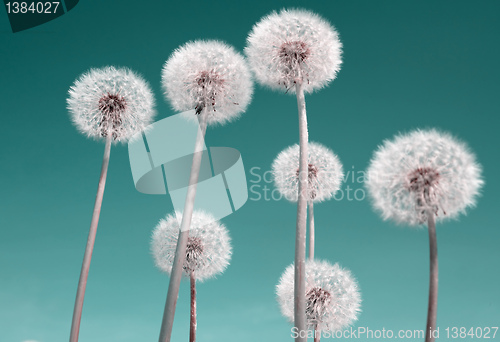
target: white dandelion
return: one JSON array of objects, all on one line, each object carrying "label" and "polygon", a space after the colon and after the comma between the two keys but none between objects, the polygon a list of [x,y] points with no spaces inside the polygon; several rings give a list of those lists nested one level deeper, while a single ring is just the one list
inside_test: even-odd
[{"label": "white dandelion", "polygon": [[293,93],[295,89],[296,79],[303,80],[303,90],[307,93],[317,90],[325,86],[336,77],[341,65],[342,45],[337,32],[332,25],[318,15],[306,10],[283,10],[278,13],[274,12],[263,18],[254,26],[247,39],[247,45],[245,52],[248,57],[251,68],[259,82],[273,89],[281,91],[286,90]]},{"label": "white dandelion", "polygon": [[[309,202],[313,202],[318,203],[332,198],[339,189],[343,178],[343,172],[342,165],[336,155],[329,149],[323,145],[315,142],[309,142],[307,190],[306,196]],[[295,144],[282,151],[273,162],[272,169],[275,184],[280,194],[290,201],[297,202],[298,198],[299,168],[299,145]]]},{"label": "white dandelion", "polygon": [[[307,191],[306,197],[308,201],[309,217],[309,259],[314,259],[314,253],[315,227],[314,220],[314,203],[321,202],[332,198],[339,189],[343,178],[343,174],[342,165],[337,156],[328,148],[318,143],[312,142],[309,145]],[[296,144],[287,148],[281,152],[274,161],[272,165],[273,178],[276,186],[281,195],[290,201],[294,202],[298,202],[299,164],[299,145]]]},{"label": "white dandelion", "polygon": [[[360,312],[361,302],[361,297],[357,282],[349,270],[340,267],[337,263],[332,265],[326,261],[312,260],[307,260],[305,267],[305,273],[306,285],[305,289],[306,305],[305,314],[308,328],[313,330],[316,336],[315,341],[319,341],[320,332],[329,330],[334,331],[342,330],[353,324],[357,319]],[[278,300],[282,314],[293,323],[294,315],[294,266],[290,265],[285,270],[276,288]]]},{"label": "white dandelion", "polygon": [[[204,115],[209,125],[218,123],[223,124],[236,118],[245,111],[251,100],[253,89],[253,84],[249,68],[244,57],[233,48],[220,41],[195,41],[186,44],[176,50],[165,64],[162,71],[162,82],[166,97],[175,110],[182,112],[194,109],[197,114]],[[197,117],[188,117],[192,120]]]},{"label": "white dandelion", "polygon": [[[457,140],[448,134],[433,130],[419,130],[397,136],[394,140],[385,142],[375,153],[367,172],[366,186],[376,208],[384,219],[391,219],[398,223],[403,223],[413,226],[427,222],[429,234],[430,252],[430,271],[429,306],[426,331],[436,326],[437,309],[438,275],[437,242],[434,221],[455,218],[467,208],[475,205],[480,189],[484,183],[481,177],[481,168],[465,144]],[[432,341],[435,339],[427,333],[425,341]]]},{"label": "white dandelion", "polygon": [[387,141],[376,151],[368,169],[366,185],[373,200],[373,204],[385,220],[391,219],[398,223],[404,223],[410,225],[418,225],[427,221],[429,213],[435,214],[437,221],[455,218],[461,213],[465,213],[466,208],[474,206],[483,182],[481,178],[481,168],[477,163],[474,156],[465,145],[448,134],[439,132],[435,130],[419,130],[406,134],[397,136],[393,141]]},{"label": "white dandelion", "polygon": [[155,114],[154,105],[154,97],[147,83],[140,77],[129,69],[123,68],[116,68],[111,66],[100,69],[92,69],[78,78],[69,90],[68,107],[73,122],[80,131],[90,137],[105,140],[105,148],[101,172],[90,229],[79,281],[73,316],[70,338],[70,342],[78,341],[79,330],[87,280],[103,197],[109,162],[111,146],[112,142],[126,142],[136,133],[141,131],[150,124]]},{"label": "white dandelion", "polygon": [[[305,242],[307,214],[307,197],[303,189],[307,189],[308,169],[307,163],[308,149],[308,137],[306,107],[304,93],[322,88],[335,78],[341,63],[341,45],[337,33],[329,23],[314,13],[303,10],[283,10],[278,13],[274,12],[263,18],[254,26],[247,39],[247,46],[245,50],[251,68],[257,80],[262,84],[271,88],[296,94],[299,116],[299,140],[300,144],[299,171],[299,196],[297,206],[296,244],[295,259],[296,291],[295,325],[300,330],[305,330],[305,318],[302,313],[305,307],[304,287],[305,281],[303,276],[305,264]],[[305,341],[300,336],[297,341]]]},{"label": "white dandelion", "polygon": [[[228,267],[232,252],[228,232],[225,226],[214,219],[212,215],[201,211],[194,211],[192,218],[191,225],[188,236],[188,242],[186,250],[186,256],[183,266],[183,274],[188,277],[193,277],[199,281],[203,281],[223,272]],[[167,215],[165,219],[160,220],[153,233],[151,247],[152,252],[156,266],[161,270],[167,273],[171,273],[180,227],[181,212],[174,215]]]},{"label": "white dandelion", "polygon": [[[213,216],[201,211],[195,211],[192,216],[191,227],[188,235],[184,261],[182,269],[184,275],[190,278],[191,298],[190,342],[194,342],[196,338],[196,281],[202,281],[212,277],[223,272],[227,267],[231,258],[232,250],[230,243],[230,239],[226,227],[215,220]],[[155,263],[158,268],[163,271],[170,274],[174,262],[180,228],[179,219],[183,216],[179,212],[174,215],[167,215],[165,219],[160,220],[152,235],[151,248]]]},{"label": "white dandelion", "polygon": [[141,131],[150,124],[155,114],[154,107],[154,97],[148,84],[138,75],[129,69],[109,66],[101,69],[92,69],[80,76],[69,90],[68,107],[73,122],[80,132],[96,139],[105,139],[109,136],[116,142],[126,142],[136,133]]},{"label": "white dandelion", "polygon": [[232,120],[245,111],[251,99],[253,87],[250,73],[244,58],[232,48],[219,41],[195,41],[186,44],[175,51],[165,64],[162,73],[162,83],[165,91],[165,95],[175,110],[182,111],[194,110],[196,115],[191,115],[190,119],[199,119],[200,128],[195,146],[187,194],[171,274],[160,335],[160,341],[170,341],[177,300],[188,238],[188,231],[190,227],[196,193],[196,186],[198,181],[205,135],[207,124],[223,124]]}]

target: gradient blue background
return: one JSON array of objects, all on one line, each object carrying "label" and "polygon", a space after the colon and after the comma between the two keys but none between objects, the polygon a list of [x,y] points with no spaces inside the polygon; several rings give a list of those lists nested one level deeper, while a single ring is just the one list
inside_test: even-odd
[{"label": "gradient blue background", "polygon": [[[160,92],[160,69],[175,47],[195,39],[221,39],[241,50],[253,24],[272,10],[299,5],[323,15],[337,27],[344,45],[344,64],[336,80],[327,88],[306,97],[311,138],[334,149],[347,170],[359,175],[367,166],[375,147],[398,132],[421,127],[438,127],[467,142],[483,166],[486,185],[477,206],[459,220],[438,225],[440,276],[438,324],[443,329],[449,326],[500,326],[499,225],[499,64],[500,3],[496,1],[267,1],[251,2],[225,1],[81,1],[70,13],[37,28],[12,35],[5,12],[0,13],[1,68],[0,79],[0,195],[0,342],[55,342],[68,340],[74,299],[94,201],[104,144],[87,139],[72,126],[66,108],[67,91],[76,77],[89,68],[108,65],[127,66],[142,74],[151,83],[157,99],[158,119],[174,114]],[[80,341],[157,341],[169,277],[155,269],[149,250],[150,235],[158,220],[173,209],[169,197],[142,195],[134,189],[125,145],[112,148],[109,174],[85,300]],[[356,325],[376,329],[425,329],[428,283],[428,246],[426,230],[401,227],[381,220],[366,200],[344,199],[316,205],[317,257],[349,267],[359,282],[363,297],[362,312]],[[198,341],[290,341],[290,325],[281,315],[275,299],[275,286],[284,268],[294,260],[295,204],[263,199],[249,201],[241,210],[223,220],[233,238],[234,254],[231,265],[222,276],[198,285]],[[296,98],[256,86],[253,102],[239,121],[208,130],[207,145],[236,147],[242,154],[249,182],[263,196],[265,186],[272,190],[273,183],[257,182],[283,148],[298,141]],[[172,341],[188,340],[188,287],[185,281],[180,294]],[[342,188],[363,189],[362,183],[348,179]]]}]

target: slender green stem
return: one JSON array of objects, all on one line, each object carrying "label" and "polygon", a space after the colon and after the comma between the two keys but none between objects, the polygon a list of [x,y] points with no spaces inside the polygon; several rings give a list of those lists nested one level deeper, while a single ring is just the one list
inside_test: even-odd
[{"label": "slender green stem", "polygon": [[77,342],[79,337],[79,332],[85,293],[89,270],[95,241],[97,228],[102,204],[110,156],[112,137],[110,133],[106,139],[103,159],[96,197],[94,207],[88,238],[83,260],[74,308],[70,336],[70,342]]},{"label": "slender green stem", "polygon": [[315,246],[315,233],[314,212],[314,206],[313,201],[309,201],[308,207],[309,209],[308,217],[309,225],[309,260],[313,260],[314,258]]},{"label": "slender green stem", "polygon": [[200,129],[197,136],[190,175],[189,183],[186,197],[179,235],[176,247],[167,295],[161,329],[159,338],[159,342],[170,342],[171,337],[176,305],[179,291],[182,274],[182,267],[184,263],[188,238],[188,232],[191,222],[193,212],[197,186],[202,158],[203,152],[204,138],[207,125],[207,114],[206,109],[200,115]]},{"label": "slender green stem", "polygon": [[306,109],[303,85],[302,80],[296,80],[296,90],[299,120],[299,140],[300,144],[299,167],[299,177],[296,231],[294,274],[294,322],[295,326],[298,330],[298,336],[294,339],[299,342],[306,342],[307,338],[305,334],[306,330],[305,269],[306,233],[307,221],[307,214],[308,160],[308,135]]},{"label": "slender green stem", "polygon": [[431,334],[431,330],[436,330],[437,316],[438,292],[438,265],[437,242],[434,212],[428,212],[428,227],[429,235],[430,257],[430,267],[429,290],[428,306],[427,325],[425,342],[434,342],[436,338]]}]

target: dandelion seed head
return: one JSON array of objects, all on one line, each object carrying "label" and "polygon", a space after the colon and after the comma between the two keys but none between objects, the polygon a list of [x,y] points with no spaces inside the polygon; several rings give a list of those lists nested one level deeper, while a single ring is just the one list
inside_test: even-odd
[{"label": "dandelion seed head", "polygon": [[[229,264],[232,252],[229,235],[225,226],[215,220],[212,215],[201,211],[195,211],[192,216],[191,227],[188,233],[188,239],[186,249],[186,255],[183,267],[183,275],[189,276],[193,273],[195,277],[199,282],[205,280],[223,272]],[[180,225],[182,214],[178,212],[172,215],[167,215],[165,219],[160,220],[153,232],[151,243],[151,249],[156,266],[161,270],[170,274],[172,267],[180,229]]]},{"label": "dandelion seed head", "polygon": [[466,208],[474,206],[481,188],[484,183],[481,176],[481,168],[466,145],[448,134],[433,129],[429,130],[418,130],[405,134],[400,134],[390,141],[385,141],[374,154],[367,172],[366,186],[371,197],[374,206],[382,215],[383,219],[391,219],[397,222],[415,226],[427,222],[429,211],[436,215],[436,220],[440,220],[456,218],[460,213],[465,213]]},{"label": "dandelion seed head", "polygon": [[67,102],[73,123],[83,134],[96,139],[101,139],[111,135],[114,142],[126,142],[135,134],[145,129],[151,122],[155,114],[153,94],[148,84],[139,76],[127,68],[117,68],[110,66],[103,68],[90,70],[79,77],[70,88]]},{"label": "dandelion seed head", "polygon": [[254,26],[247,39],[247,46],[244,51],[248,57],[250,66],[257,80],[262,84],[276,90],[295,93],[295,84],[297,80],[302,80],[305,92],[311,92],[322,88],[335,78],[340,68],[341,62],[342,46],[337,31],[325,20],[316,14],[305,10],[289,10],[283,9],[279,13],[274,12],[264,17]]},{"label": "dandelion seed head", "polygon": [[331,293],[325,290],[320,287],[312,287],[306,294],[306,318],[311,322],[320,322],[325,313],[326,309],[330,303],[332,299]]},{"label": "dandelion seed head", "polygon": [[[343,178],[343,174],[342,165],[336,155],[328,148],[318,143],[310,142],[309,147],[308,169],[307,184],[308,182],[307,196],[308,200],[315,202],[320,202],[332,198],[339,189]],[[287,148],[280,153],[274,161],[272,165],[272,171],[275,185],[281,195],[290,201],[295,202],[298,200],[299,167],[299,156],[300,150],[299,145],[296,144]]]},{"label": "dandelion seed head", "polygon": [[189,272],[196,271],[199,266],[198,260],[202,257],[204,249],[203,243],[199,237],[188,237],[186,249],[186,258],[184,268]]},{"label": "dandelion seed head", "polygon": [[[251,100],[253,89],[253,83],[249,68],[244,57],[233,48],[219,41],[197,41],[188,43],[174,51],[165,64],[162,71],[162,83],[165,95],[175,111],[184,112],[194,109],[197,115],[207,115],[207,124],[223,124],[236,118],[245,111]],[[196,116],[189,116],[188,119],[196,119]]]},{"label": "dandelion seed head", "polygon": [[[361,303],[361,297],[357,283],[350,271],[341,267],[337,264],[332,265],[326,261],[312,260],[307,260],[305,266],[306,288],[306,315],[308,328],[313,329],[316,325],[318,330],[341,330],[353,324],[357,319],[360,311]],[[277,286],[277,297],[282,314],[292,322],[294,317],[294,266],[293,264],[286,268]]]}]

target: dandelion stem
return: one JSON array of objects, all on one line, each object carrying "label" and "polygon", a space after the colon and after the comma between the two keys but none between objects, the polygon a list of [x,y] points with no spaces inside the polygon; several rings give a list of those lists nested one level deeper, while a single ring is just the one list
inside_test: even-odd
[{"label": "dandelion stem", "polygon": [[314,259],[315,237],[314,214],[314,210],[313,201],[309,201],[308,209],[309,209],[308,217],[309,225],[309,259],[312,260]]},{"label": "dandelion stem", "polygon": [[314,327],[314,342],[320,342],[321,334],[321,333],[317,328],[317,324],[315,324]]},{"label": "dandelion stem", "polygon": [[108,134],[106,140],[102,165],[101,171],[94,207],[88,238],[83,260],[78,286],[73,315],[70,336],[70,342],[76,342],[78,341],[81,318],[86,287],[88,276],[97,229],[104,193],[108,167],[109,163],[112,138],[112,134]]},{"label": "dandelion stem", "polygon": [[204,138],[207,125],[207,112],[206,107],[200,115],[200,129],[197,136],[191,169],[189,182],[179,234],[171,272],[169,285],[160,334],[159,338],[159,342],[170,342],[176,306],[182,274],[182,267],[184,263],[188,238],[188,232],[191,222],[194,206],[196,192],[203,152]]},{"label": "dandelion stem", "polygon": [[299,140],[300,144],[299,165],[299,178],[296,232],[295,255],[294,269],[295,267],[294,280],[294,323],[299,333],[295,340],[301,342],[307,342],[306,338],[302,332],[306,332],[306,307],[305,274],[305,258],[307,215],[307,201],[308,157],[308,138],[307,121],[305,100],[303,86],[303,80],[300,78],[296,80],[296,90],[299,120]]},{"label": "dandelion stem", "polygon": [[428,225],[429,235],[430,257],[430,268],[429,291],[427,325],[425,342],[434,342],[435,339],[431,331],[436,329],[437,315],[438,289],[438,265],[437,242],[434,212],[428,212]]},{"label": "dandelion stem", "polygon": [[190,342],[195,342],[196,340],[196,329],[197,325],[196,316],[196,281],[194,271],[190,273],[190,287],[191,291],[190,292],[191,296],[190,317]]}]

